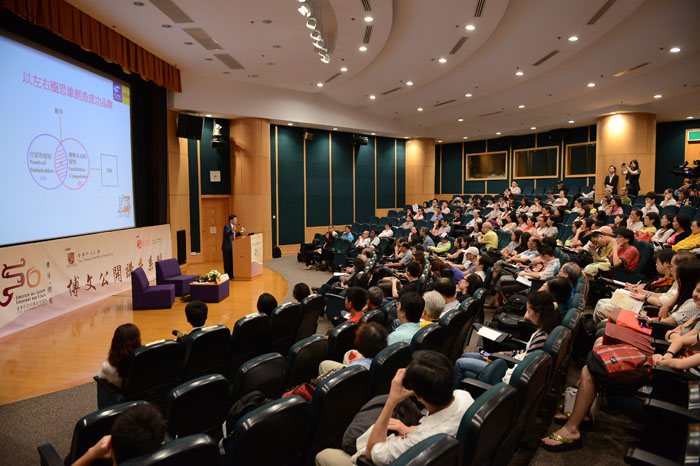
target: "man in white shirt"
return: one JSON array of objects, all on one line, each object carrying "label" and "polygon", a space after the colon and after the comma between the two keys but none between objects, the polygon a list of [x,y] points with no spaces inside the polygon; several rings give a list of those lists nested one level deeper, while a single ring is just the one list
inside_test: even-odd
[{"label": "man in white shirt", "polygon": [[656,203],[656,193],[650,190],[645,196],[645,206],[641,208],[643,215],[647,215],[650,211],[659,214],[659,210],[655,203]]},{"label": "man in white shirt", "polygon": [[385,230],[381,232],[378,236],[380,237],[378,238],[388,238],[386,239],[393,237],[393,233],[392,226],[389,222],[385,226]]},{"label": "man in white shirt", "polygon": [[513,180],[511,184],[510,192],[514,195],[521,195],[522,191],[522,190],[519,186],[517,181]]},{"label": "man in white shirt", "polygon": [[443,277],[435,281],[434,286],[434,290],[438,292],[443,298],[445,302],[445,306],[439,318],[441,318],[450,311],[459,307],[460,303],[456,298],[456,286],[453,280]]},{"label": "man in white shirt", "polygon": [[370,235],[369,231],[364,231],[362,234],[355,243],[355,247],[360,250],[361,250],[370,246]]},{"label": "man in white shirt", "polygon": [[378,235],[378,231],[373,229],[370,233],[370,247],[374,248],[375,249],[379,246],[380,242],[380,239]]},{"label": "man in white shirt", "polygon": [[644,215],[641,210],[635,207],[630,213],[629,217],[627,221],[627,228],[635,232],[639,231],[644,225],[640,218]]},{"label": "man in white shirt", "polygon": [[[321,466],[350,465],[355,464],[358,457],[364,455],[377,466],[388,465],[410,448],[428,437],[441,433],[456,435],[463,416],[473,402],[471,395],[464,390],[453,390],[453,364],[442,354],[432,351],[417,351],[406,369],[399,369],[392,381],[390,391],[384,407],[375,424],[355,440],[359,451],[352,457],[342,450],[332,449],[325,449],[316,456],[316,465]],[[429,415],[422,417],[418,426],[406,426],[400,421],[391,417],[396,406],[411,396],[415,396],[425,407]],[[388,430],[396,431],[400,434],[387,436]]]}]

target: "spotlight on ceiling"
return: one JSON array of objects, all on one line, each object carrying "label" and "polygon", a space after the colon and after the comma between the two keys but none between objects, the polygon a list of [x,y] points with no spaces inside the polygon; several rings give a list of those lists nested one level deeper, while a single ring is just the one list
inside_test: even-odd
[{"label": "spotlight on ceiling", "polygon": [[370,23],[373,21],[373,17],[371,16],[366,16],[364,19],[365,22]]},{"label": "spotlight on ceiling", "polygon": [[375,100],[376,98],[376,96],[374,95],[370,95],[369,98],[371,100]]},{"label": "spotlight on ceiling", "polygon": [[518,76],[523,76],[524,74],[524,72],[520,70],[516,71],[515,75]]},{"label": "spotlight on ceiling", "polygon": [[447,59],[443,57],[438,60],[438,62],[443,64],[447,62]]},{"label": "spotlight on ceiling", "polygon": [[593,82],[589,82],[587,85],[587,87],[591,88],[596,86],[597,85]]},{"label": "spotlight on ceiling", "polygon": [[364,46],[360,46],[359,49],[359,51],[363,52],[367,51],[367,47],[363,45]]},{"label": "spotlight on ceiling", "polygon": [[311,16],[311,9],[310,5],[306,2],[300,2],[300,5],[297,11],[303,16],[307,18]]},{"label": "spotlight on ceiling", "polygon": [[320,56],[321,54],[321,59],[320,59],[322,62],[327,64],[330,63],[330,55],[326,53],[326,54],[319,53]]},{"label": "spotlight on ceiling", "polygon": [[652,97],[655,99],[659,99],[663,97],[662,94],[656,94]]},{"label": "spotlight on ceiling", "polygon": [[681,48],[679,47],[673,47],[668,50],[672,53],[679,53],[681,50]]},{"label": "spotlight on ceiling", "polygon": [[469,24],[465,26],[465,29],[469,31],[473,31],[477,28],[472,24]]},{"label": "spotlight on ceiling", "polygon": [[407,81],[406,84],[408,86],[413,86],[414,83],[411,81]]},{"label": "spotlight on ceiling", "polygon": [[342,71],[343,73],[348,71],[348,68],[346,67],[341,67],[340,69],[341,73]]},{"label": "spotlight on ceiling", "polygon": [[568,39],[570,42],[574,42],[579,40],[579,37],[575,35],[573,35],[568,38]]},{"label": "spotlight on ceiling", "polygon": [[319,41],[323,40],[322,34],[320,30],[314,30],[309,34],[313,41]]},{"label": "spotlight on ceiling", "polygon": [[318,21],[317,19],[313,17],[309,17],[309,18],[306,23],[306,27],[312,30],[316,30],[316,29],[318,25]]},{"label": "spotlight on ceiling", "polygon": [[471,93],[467,93],[466,92],[465,97],[472,97],[472,94]]},{"label": "spotlight on ceiling", "polygon": [[522,104],[517,107],[520,109],[526,108],[525,107],[525,105]]}]

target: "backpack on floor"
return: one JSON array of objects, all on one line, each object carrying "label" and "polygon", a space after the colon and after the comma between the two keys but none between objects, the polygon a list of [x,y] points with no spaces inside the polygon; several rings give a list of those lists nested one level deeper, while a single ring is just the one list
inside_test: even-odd
[{"label": "backpack on floor", "polygon": [[[273,249],[272,254],[273,258],[280,258],[282,255],[281,250],[278,246],[274,246]],[[302,261],[303,263],[303,260]]]},{"label": "backpack on floor", "polygon": [[631,345],[621,344],[620,345],[598,346],[591,351],[586,362],[588,369],[596,381],[605,387],[619,390],[634,389],[647,384],[653,380],[652,368],[654,364],[651,357]]}]

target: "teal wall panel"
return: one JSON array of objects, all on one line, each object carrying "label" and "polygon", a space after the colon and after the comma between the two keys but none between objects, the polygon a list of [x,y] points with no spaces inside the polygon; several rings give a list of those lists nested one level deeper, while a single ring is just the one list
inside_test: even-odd
[{"label": "teal wall panel", "polygon": [[484,181],[465,181],[464,194],[484,194],[485,190],[485,185]]},{"label": "teal wall panel", "polygon": [[396,208],[395,172],[396,152],[395,147],[396,143],[394,138],[377,137],[376,163],[377,183],[377,208]]},{"label": "teal wall panel", "polygon": [[278,126],[278,185],[279,195],[278,199],[279,211],[279,244],[293,244],[303,242],[305,234],[304,217],[304,195],[303,132],[302,128]]},{"label": "teal wall panel", "polygon": [[272,244],[275,245],[279,244],[277,236],[277,219],[276,215],[277,203],[276,189],[277,185],[276,168],[277,155],[276,152],[276,125],[270,125],[270,142],[271,154],[270,158],[271,172],[271,213],[270,213],[272,221]]},{"label": "teal wall panel", "polygon": [[[231,194],[230,163],[230,155],[228,143],[230,122],[226,119],[216,119],[217,123],[222,126],[221,131],[222,135],[220,139],[228,142],[226,148],[220,149],[215,149],[211,147],[212,135],[214,120],[210,118],[205,118],[200,146],[201,190],[201,195],[227,195]],[[211,182],[210,171],[220,171],[221,182]]]},{"label": "teal wall panel", "polygon": [[368,145],[361,146],[356,146],[355,159],[355,210],[357,222],[365,222],[371,217],[375,215],[375,138],[370,136]]},{"label": "teal wall panel", "polygon": [[397,208],[401,208],[406,204],[405,197],[405,164],[406,144],[405,140],[399,139],[397,141],[397,180],[396,184]]},{"label": "teal wall panel", "polygon": [[190,220],[191,252],[201,252],[199,212],[199,173],[197,149],[197,140],[188,139],[187,143],[188,151],[188,169],[189,191]]},{"label": "teal wall panel", "polygon": [[[650,167],[640,166],[640,170],[648,170],[655,169],[655,190],[658,194],[668,187],[676,188],[682,185],[682,177],[671,174],[671,172],[675,167],[684,163],[685,159],[685,133],[687,129],[695,129],[700,127],[700,122],[691,120],[684,121],[657,123],[656,142],[656,167]],[[692,162],[688,165],[693,166]]]},{"label": "teal wall panel", "polygon": [[314,138],[306,141],[306,227],[322,226],[330,224],[330,166],[329,153],[330,147],[328,131],[314,130]]},{"label": "teal wall panel", "polygon": [[338,132],[332,132],[331,137],[332,167],[332,225],[339,225],[349,224],[353,222],[353,157],[352,136],[350,133]]},{"label": "teal wall panel", "polygon": [[447,193],[452,194],[461,193],[462,189],[462,143],[442,144],[441,187],[441,193]]}]

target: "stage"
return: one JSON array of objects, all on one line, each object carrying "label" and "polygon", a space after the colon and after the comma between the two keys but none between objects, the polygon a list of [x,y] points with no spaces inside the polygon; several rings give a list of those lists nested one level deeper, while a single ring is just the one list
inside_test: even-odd
[{"label": "stage", "polygon": [[[172,309],[133,311],[131,307],[131,292],[118,294],[0,339],[0,405],[79,385],[91,381],[107,356],[114,330],[120,324],[131,322],[140,327],[142,343],[162,339],[172,339],[171,330],[176,329],[187,332],[190,327],[186,320],[184,310],[187,303],[177,296]],[[281,304],[288,291],[288,283],[281,274],[264,267],[262,276],[250,281],[231,281],[230,286],[230,296],[219,303],[208,303],[208,314],[207,325],[223,324],[231,329],[239,318],[256,311],[256,303],[259,295],[264,292],[272,293]],[[203,275],[213,269],[223,270],[221,263],[205,263],[182,267],[183,273]]]}]

